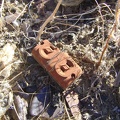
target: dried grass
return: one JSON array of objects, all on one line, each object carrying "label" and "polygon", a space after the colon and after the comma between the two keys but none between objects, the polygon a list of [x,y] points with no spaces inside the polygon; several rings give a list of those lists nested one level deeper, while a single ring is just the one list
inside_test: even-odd
[{"label": "dried grass", "polygon": [[[116,9],[112,9],[107,3],[99,3],[95,0],[96,6],[80,13],[59,15],[55,16],[56,12],[57,13],[62,0],[60,0],[56,7],[52,13],[47,19],[43,17],[42,20],[39,18],[38,22],[36,21],[37,24],[41,24],[41,20],[44,21],[38,32],[35,28],[32,32],[36,35],[37,32],[38,35],[31,38],[38,40],[45,38],[50,38],[56,46],[62,48],[72,55],[72,56],[76,61],[82,67],[84,71],[84,75],[82,76],[83,82],[79,85],[83,92],[82,93],[79,89],[78,92],[81,92],[80,97],[81,102],[90,100],[89,98],[93,99],[92,95],[94,95],[93,105],[95,108],[99,107],[98,104],[105,102],[101,98],[101,92],[104,88],[105,93],[110,91],[109,95],[109,99],[112,99],[116,103],[111,95],[116,94],[111,92],[116,75],[115,77],[111,72],[112,70],[117,76],[116,68],[114,68],[114,64],[118,59],[117,54],[117,50],[114,54],[114,58],[110,56],[111,52],[109,49],[111,41],[116,42],[116,46],[119,47],[120,42],[119,33],[119,27],[120,7],[119,9],[120,4],[120,0],[118,0],[116,5]],[[35,22],[34,17],[23,18],[21,17],[27,13],[30,16],[30,11],[28,11],[29,4],[25,4],[21,3],[22,7],[13,3],[12,4],[6,1],[2,0],[0,11],[0,28],[1,36],[0,34],[1,39],[0,48],[0,76],[3,76],[5,78],[0,78],[0,83],[2,86],[6,86],[3,84],[8,84],[10,92],[9,98],[10,98],[9,104],[4,112],[0,112],[0,116],[4,115],[5,119],[5,113],[11,106],[15,106],[13,102],[13,98],[12,93],[26,93],[23,91],[11,91],[18,82],[24,72],[30,72],[27,69],[23,70],[23,68],[28,68],[30,67],[26,64],[26,60],[24,59],[24,55],[18,47],[17,45],[19,45],[23,38],[26,43],[31,39],[28,34],[24,33],[25,32],[21,29],[22,19],[27,26],[24,26],[26,31],[35,23],[29,24],[31,21]],[[73,119],[69,113],[66,105],[64,101],[66,114],[64,115],[65,119],[69,118],[69,120]],[[69,32],[69,36],[73,36],[74,41],[72,45],[68,40],[66,43],[67,36]],[[83,117],[89,117],[89,114],[84,112],[82,108],[82,113]],[[7,23],[8,24],[13,27],[12,31],[5,27]],[[107,16],[112,18],[107,26]],[[88,24],[81,24],[81,21],[89,21]],[[16,13],[11,13],[12,8],[16,9]],[[89,16],[96,13],[96,17]],[[102,45],[97,45],[94,43],[98,42]],[[109,113],[106,119],[110,117],[112,118]],[[87,28],[91,24],[92,24],[92,28]],[[21,48],[27,49],[27,45]],[[106,102],[107,107],[111,106]],[[77,46],[74,51],[73,46]],[[5,12],[6,9],[8,9],[8,13]],[[33,2],[32,0],[31,5],[32,7]],[[24,67],[21,67],[21,63]],[[37,93],[31,93],[34,95]],[[93,47],[94,44],[97,46]],[[115,107],[116,104],[112,105]],[[90,17],[85,17],[87,15]],[[0,90],[2,88],[0,85]],[[120,93],[115,93],[118,95]],[[97,32],[94,30],[97,29]],[[119,48],[116,49],[119,51]],[[12,19],[10,18],[12,15]],[[8,90],[6,87],[6,91]],[[15,111],[17,111],[15,107]],[[99,110],[95,109],[96,111]],[[116,86],[119,87],[119,85]],[[101,115],[104,116],[104,114]],[[88,44],[87,42],[88,39]],[[19,114],[18,117],[19,119]]]}]

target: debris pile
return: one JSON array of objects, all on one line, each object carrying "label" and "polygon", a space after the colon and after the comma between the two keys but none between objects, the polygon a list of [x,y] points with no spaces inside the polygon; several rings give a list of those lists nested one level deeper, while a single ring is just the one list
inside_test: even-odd
[{"label": "debris pile", "polygon": [[[34,120],[38,119],[45,120],[45,119],[60,120],[72,119],[81,120],[98,120],[102,119],[113,120],[119,120],[120,118],[120,78],[120,50],[119,45],[120,41],[119,36],[119,20],[120,14],[119,1],[113,0],[109,1],[105,0],[56,0],[1,0],[0,3],[0,92],[0,116],[2,120],[12,119],[15,120]],[[69,3],[74,1],[74,5]]]}]

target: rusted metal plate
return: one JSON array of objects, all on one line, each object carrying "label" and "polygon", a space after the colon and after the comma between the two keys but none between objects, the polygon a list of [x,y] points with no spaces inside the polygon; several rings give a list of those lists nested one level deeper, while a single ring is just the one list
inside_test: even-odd
[{"label": "rusted metal plate", "polygon": [[46,70],[59,85],[65,90],[68,86],[72,84],[74,80],[80,77],[82,73],[82,71],[80,67],[67,53],[60,51],[60,49],[56,47],[51,43],[47,40],[45,40],[43,41],[35,47],[33,48],[32,53],[34,57],[41,66],[46,69]]}]

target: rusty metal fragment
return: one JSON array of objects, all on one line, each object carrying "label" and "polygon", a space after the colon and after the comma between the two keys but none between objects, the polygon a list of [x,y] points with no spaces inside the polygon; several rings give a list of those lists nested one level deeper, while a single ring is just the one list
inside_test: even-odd
[{"label": "rusty metal fragment", "polygon": [[60,51],[60,49],[56,47],[51,43],[47,40],[45,40],[43,41],[35,47],[33,48],[32,53],[37,62],[44,68],[46,69],[46,70],[51,76],[64,90],[74,82],[74,80],[80,77],[82,73],[82,71],[78,64],[70,57],[67,53]]}]

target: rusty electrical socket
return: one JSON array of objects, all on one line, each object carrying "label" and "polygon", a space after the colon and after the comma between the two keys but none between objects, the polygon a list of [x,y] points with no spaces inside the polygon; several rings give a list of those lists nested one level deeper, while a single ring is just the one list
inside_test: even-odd
[{"label": "rusty electrical socket", "polygon": [[32,53],[33,56],[36,60],[42,67],[46,69],[46,70],[50,75],[59,85],[59,86],[63,88],[63,90],[64,90],[71,85],[74,81],[76,79],[80,77],[82,73],[82,69],[80,67],[67,53],[60,51],[60,49],[56,47],[51,43],[47,40],[43,40],[40,44],[37,45],[33,48]]}]

